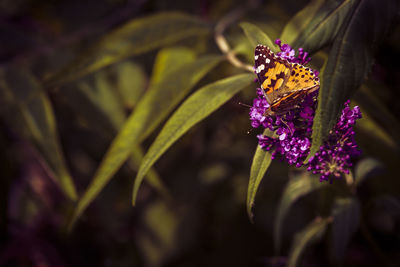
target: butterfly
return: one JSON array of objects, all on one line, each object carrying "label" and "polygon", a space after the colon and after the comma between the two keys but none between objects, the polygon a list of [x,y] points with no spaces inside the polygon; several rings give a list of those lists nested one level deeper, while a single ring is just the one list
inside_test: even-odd
[{"label": "butterfly", "polygon": [[288,62],[286,59],[276,55],[267,47],[263,45],[257,45],[255,49],[255,71],[257,75],[266,99],[270,106],[263,116],[267,116],[283,114],[293,108],[304,99],[305,96],[319,89],[320,84],[319,79],[312,71],[311,69],[300,64]]}]

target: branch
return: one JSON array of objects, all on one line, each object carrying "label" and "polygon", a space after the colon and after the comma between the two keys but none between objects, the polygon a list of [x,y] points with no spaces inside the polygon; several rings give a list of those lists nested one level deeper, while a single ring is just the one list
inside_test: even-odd
[{"label": "branch", "polygon": [[236,67],[249,71],[253,73],[254,71],[253,66],[252,66],[241,61],[237,58],[234,52],[229,45],[227,41],[223,35],[223,33],[228,26],[234,22],[246,12],[250,8],[255,6],[256,1],[251,1],[243,7],[239,7],[233,10],[220,20],[217,24],[215,28],[215,33],[214,37],[217,44],[222,53],[224,53],[227,59],[230,63]]}]

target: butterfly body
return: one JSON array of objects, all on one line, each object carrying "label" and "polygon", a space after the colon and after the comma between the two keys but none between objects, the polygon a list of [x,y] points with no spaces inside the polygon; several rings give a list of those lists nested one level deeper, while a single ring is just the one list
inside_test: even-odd
[{"label": "butterfly body", "polygon": [[268,47],[261,45],[257,45],[255,52],[255,71],[257,75],[265,96],[270,106],[264,115],[273,115],[285,113],[289,110],[293,108],[304,99],[305,96],[319,89],[320,84],[319,80],[312,71],[312,70],[300,64],[288,62],[285,58],[280,57],[274,54]]}]

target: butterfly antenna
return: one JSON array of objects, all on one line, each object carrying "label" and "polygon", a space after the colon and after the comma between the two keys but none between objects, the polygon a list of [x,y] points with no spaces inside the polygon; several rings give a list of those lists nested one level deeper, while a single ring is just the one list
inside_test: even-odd
[{"label": "butterfly antenna", "polygon": [[239,105],[244,106],[250,108],[252,108],[252,106],[245,104],[241,102],[238,102]]},{"label": "butterfly antenna", "polygon": [[250,128],[247,132],[247,134],[250,134],[254,129],[255,128]]},{"label": "butterfly antenna", "polygon": [[281,121],[289,130],[291,134],[292,136],[293,134],[292,130],[286,122],[285,120],[281,119]]}]

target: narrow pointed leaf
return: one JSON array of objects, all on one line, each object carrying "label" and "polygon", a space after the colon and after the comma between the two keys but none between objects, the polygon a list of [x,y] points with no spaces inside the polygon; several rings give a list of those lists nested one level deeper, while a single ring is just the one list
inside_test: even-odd
[{"label": "narrow pointed leaf", "polygon": [[301,256],[307,247],[312,244],[319,241],[325,232],[327,226],[332,219],[318,218],[312,222],[303,230],[295,235],[294,242],[293,240],[291,250],[290,252],[287,267],[293,267],[300,266]]},{"label": "narrow pointed leaf", "polygon": [[336,123],[341,111],[344,102],[349,99],[360,85],[369,71],[373,60],[373,53],[377,46],[384,37],[395,16],[398,9],[398,1],[392,0],[374,1],[376,0],[361,0],[356,3],[352,11],[351,16],[347,24],[342,27],[332,47],[325,67],[322,73],[321,86],[318,98],[318,106],[314,120],[312,139],[313,141],[309,156],[306,161],[319,149],[329,132]]},{"label": "narrow pointed leaf", "polygon": [[187,240],[191,237],[191,234],[182,237],[181,233],[182,229],[187,227],[187,210],[180,209],[179,213],[168,204],[159,200],[154,200],[144,206],[140,213],[141,214],[136,227],[135,242],[140,249],[142,265],[145,266],[159,266],[168,260],[171,254],[175,253],[187,244]]},{"label": "narrow pointed leaf", "polygon": [[1,105],[4,110],[3,115],[6,121],[24,137],[32,141],[54,173],[56,181],[66,196],[73,200],[77,200],[77,193],[72,179],[67,168],[58,137],[56,122],[51,103],[38,82],[33,75],[26,71],[14,67],[10,67],[0,72],[0,81],[1,99],[6,102]]},{"label": "narrow pointed leaf", "polygon": [[355,128],[359,131],[366,133],[370,138],[375,140],[385,146],[384,150],[400,151],[399,150],[399,146],[397,140],[396,140],[390,135],[388,133],[387,129],[383,128],[377,121],[370,117],[369,113],[367,112],[363,112],[362,117],[357,123]]},{"label": "narrow pointed leaf", "polygon": [[[357,123],[355,129],[359,136],[357,141],[359,144],[367,154],[385,164],[384,169],[390,168],[394,171],[397,171],[399,163],[400,148],[398,144],[387,132],[387,130],[380,126],[377,122],[370,118],[368,113],[363,112],[363,116]],[[359,185],[358,180],[360,180],[361,184],[364,179],[357,179],[355,176],[355,185]]]},{"label": "narrow pointed leaf", "polygon": [[[96,92],[93,79],[90,80],[86,79],[78,83],[66,85],[60,93],[65,100],[65,102],[68,106],[68,108],[74,112],[80,120],[92,130],[101,136],[109,138],[113,136],[117,131],[115,121],[113,122],[109,115],[107,114],[105,109],[102,107]],[[96,121],[92,119],[96,117]]]},{"label": "narrow pointed leaf", "polygon": [[[92,181],[79,201],[70,224],[71,227],[87,207],[101,191],[104,187],[127,159],[143,138],[144,133],[150,134],[149,128],[154,130],[157,126],[168,114],[189,92],[197,82],[222,59],[218,56],[207,56],[194,62],[190,62],[181,66],[168,76],[158,82],[156,86],[149,90],[147,92],[140,101],[134,111],[129,117],[111,144],[93,178]],[[166,64],[173,64],[169,60]]]},{"label": "narrow pointed leaf", "polygon": [[[100,71],[94,75],[94,79],[87,79],[75,86],[69,85],[67,89],[60,92],[68,100],[66,101],[77,114],[79,114],[80,118],[86,121],[87,126],[107,138],[114,136],[122,126],[126,119],[121,99],[117,95],[110,79],[107,79],[106,71]],[[152,168],[146,176],[146,178],[150,185],[157,190],[160,194],[166,198],[170,198],[168,191],[156,172]],[[130,157],[128,161],[129,165],[133,170],[137,171],[143,158],[143,151],[139,145],[132,146]],[[138,66],[134,67],[130,62],[128,65],[124,64],[122,64],[131,69],[126,74],[134,74],[139,71]],[[144,89],[145,83],[131,85],[132,90],[137,90],[141,93]],[[133,78],[138,78],[138,75],[133,75]],[[141,85],[143,88],[137,87]],[[92,118],[96,118],[95,122]],[[137,80],[132,81],[137,83]]]},{"label": "narrow pointed leaf", "polygon": [[292,177],[287,184],[285,188],[279,203],[277,215],[274,222],[274,242],[277,253],[279,253],[281,246],[281,235],[284,219],[288,213],[291,207],[297,200],[310,193],[325,186],[327,183],[321,183],[317,177],[306,174],[301,176],[296,177]]},{"label": "narrow pointed leaf", "polygon": [[384,102],[378,97],[377,98],[376,92],[382,91],[386,89],[383,84],[378,84],[374,86],[368,86],[362,85],[360,89],[355,93],[354,98],[357,104],[359,104],[363,112],[363,114],[368,113],[369,116],[380,125],[383,130],[387,131],[397,143],[400,147],[400,124],[396,116],[392,113]]},{"label": "narrow pointed leaf", "polygon": [[345,255],[346,250],[349,242],[354,233],[356,232],[359,226],[360,218],[360,204],[358,200],[354,198],[339,198],[335,200],[332,213],[333,219],[331,235],[332,233],[332,255],[335,262],[341,263]]},{"label": "narrow pointed leaf", "polygon": [[143,94],[145,90],[147,81],[146,76],[142,67],[137,64],[133,62],[127,61],[116,65],[114,68],[117,84],[118,91],[122,99],[125,108],[132,109],[136,105],[140,98]]},{"label": "narrow pointed leaf", "polygon": [[[157,191],[164,199],[169,201],[173,199],[169,191],[154,168],[151,168],[146,175],[145,179],[147,183]],[[140,163],[142,162],[143,158],[144,155],[143,150],[140,146],[137,145],[132,151],[131,155],[128,161],[135,171],[137,172],[140,167]]]},{"label": "narrow pointed leaf", "polygon": [[204,34],[209,31],[209,27],[203,22],[197,18],[189,15],[173,12],[168,13],[162,13],[133,20],[125,24],[106,35],[79,55],[75,61],[68,65],[61,71],[57,73],[47,81],[47,86],[53,86],[65,82],[77,79],[102,68],[132,56],[142,53],[167,45],[171,44],[182,39]]},{"label": "narrow pointed leaf", "polygon": [[299,38],[302,38],[302,33],[308,28],[306,27],[311,27],[310,22],[317,16],[318,12],[321,7],[326,1],[320,0],[311,0],[307,6],[306,6],[295,15],[290,20],[285,26],[283,30],[279,39],[281,39],[283,43],[287,43],[294,47],[295,47],[296,42],[299,42]]},{"label": "narrow pointed leaf", "polygon": [[[253,216],[252,209],[254,205],[255,199],[256,194],[259,186],[266,172],[270,165],[271,161],[271,151],[266,151],[260,147],[262,146],[257,145],[256,151],[253,157],[250,173],[247,196],[247,203],[246,201],[248,217],[252,223],[253,221]],[[271,133],[268,129],[264,131],[264,135],[271,135]]]},{"label": "narrow pointed leaf", "polygon": [[194,51],[188,48],[182,47],[171,47],[169,48],[165,48],[159,51],[154,64],[151,78],[149,91],[151,91],[153,87],[158,87],[162,86],[165,79],[172,75],[176,75],[176,72],[179,68],[188,63],[194,62],[196,58]]},{"label": "narrow pointed leaf", "polygon": [[[103,70],[94,75],[94,84],[93,88],[88,85],[79,87],[81,93],[90,100],[92,107],[92,113],[87,114],[87,119],[90,123],[92,118],[98,118],[104,116],[104,119],[111,122],[112,126],[112,133],[114,134],[118,132],[118,131],[126,120],[126,116],[122,104],[117,96],[115,91]],[[150,185],[154,187],[160,194],[167,198],[170,198],[168,192],[157,173],[152,169],[147,173],[146,178]],[[128,162],[135,171],[137,171],[143,158],[143,151],[139,145],[136,145],[131,148],[131,153]],[[99,120],[97,120],[92,124],[97,124]],[[79,104],[74,107],[80,107]],[[78,113],[82,115],[82,111]],[[73,98],[71,101],[75,101]]]},{"label": "narrow pointed leaf", "polygon": [[94,90],[87,93],[91,97],[93,102],[97,103],[97,106],[103,110],[109,118],[115,129],[119,129],[124,122],[126,118],[125,112],[123,108],[122,103],[115,90],[110,82],[107,78],[106,73],[101,71],[94,75],[95,83]]},{"label": "narrow pointed leaf", "polygon": [[169,119],[145,155],[141,166],[135,180],[134,185],[132,202],[135,204],[137,193],[144,176],[149,169],[168,148],[193,126],[212,113],[236,94],[250,84],[253,80],[253,74],[241,74],[221,80],[208,85],[200,89],[190,96],[177,110]]},{"label": "narrow pointed leaf", "polygon": [[263,32],[260,28],[253,24],[246,22],[242,22],[244,23],[240,23],[240,25],[244,32],[247,37],[251,43],[254,49],[258,44],[262,44],[268,46],[272,51],[276,52],[277,50],[277,45],[275,45],[273,41],[268,37],[268,35]]},{"label": "narrow pointed leaf", "polygon": [[302,47],[305,51],[312,53],[325,46],[331,43],[339,32],[342,26],[346,24],[353,11],[358,0],[349,0],[335,1],[331,0],[325,1],[317,0],[313,0],[302,10],[286,25],[282,34],[281,39],[296,48]]},{"label": "narrow pointed leaf", "polygon": [[[183,65],[172,73],[166,75],[160,80],[153,83],[148,91],[138,104],[136,109],[128,120],[136,123],[132,126],[131,139],[136,138],[141,141],[149,135],[168,115],[201,79],[223,59],[219,56],[205,56],[194,61],[194,60]],[[171,58],[167,66],[177,59]]]}]

